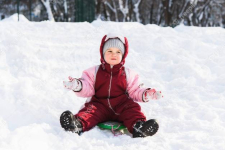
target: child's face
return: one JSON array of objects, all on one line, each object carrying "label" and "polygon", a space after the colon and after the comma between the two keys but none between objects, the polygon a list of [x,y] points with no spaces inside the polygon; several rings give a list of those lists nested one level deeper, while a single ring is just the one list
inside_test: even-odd
[{"label": "child's face", "polygon": [[104,58],[107,63],[111,65],[116,65],[120,63],[122,59],[122,52],[117,48],[112,47],[112,48],[107,49],[107,50],[104,55]]}]

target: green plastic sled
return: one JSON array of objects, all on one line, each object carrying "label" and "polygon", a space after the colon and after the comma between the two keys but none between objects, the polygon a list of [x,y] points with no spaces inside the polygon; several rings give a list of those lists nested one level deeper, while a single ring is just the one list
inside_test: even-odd
[{"label": "green plastic sled", "polygon": [[97,124],[98,127],[102,129],[106,129],[110,130],[114,129],[112,130],[119,130],[126,129],[126,128],[123,124],[116,122],[108,121],[110,122],[106,122]]}]

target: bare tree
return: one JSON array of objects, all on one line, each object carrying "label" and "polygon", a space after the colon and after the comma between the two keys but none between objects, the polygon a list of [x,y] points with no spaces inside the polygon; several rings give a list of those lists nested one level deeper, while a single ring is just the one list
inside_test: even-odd
[{"label": "bare tree", "polygon": [[54,22],[55,20],[53,16],[52,11],[50,5],[50,1],[48,0],[41,0],[41,1],[45,7],[48,15],[48,18],[49,20]]},{"label": "bare tree", "polygon": [[135,4],[134,2],[134,6],[133,10],[135,14],[136,18],[136,20],[137,22],[141,22],[140,18],[139,7],[139,6],[141,2],[141,0],[138,0]]},{"label": "bare tree", "polygon": [[[115,14],[115,20],[117,22],[120,20],[118,19],[117,7],[116,7],[116,3],[115,0],[112,0],[112,5],[107,0],[105,1],[105,5],[108,6],[109,9]],[[113,5],[113,6],[112,6]]]},{"label": "bare tree", "polygon": [[172,14],[170,9],[171,7],[172,0],[163,0],[164,13],[165,25],[168,26],[170,25],[171,16]]},{"label": "bare tree", "polygon": [[101,12],[102,4],[102,0],[96,0],[96,19],[101,19]]},{"label": "bare tree", "polygon": [[126,17],[127,17],[129,9],[128,11],[128,0],[124,0],[126,1],[124,3],[123,0],[119,0],[119,8],[123,15],[123,19],[122,19],[124,23],[126,21]]}]

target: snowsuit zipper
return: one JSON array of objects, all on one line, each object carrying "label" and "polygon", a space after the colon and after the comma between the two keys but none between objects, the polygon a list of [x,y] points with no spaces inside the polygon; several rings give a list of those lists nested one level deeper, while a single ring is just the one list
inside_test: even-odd
[{"label": "snowsuit zipper", "polygon": [[110,96],[111,88],[112,74],[112,69],[113,65],[111,68],[111,69],[110,83],[109,84],[108,96],[107,101],[108,99],[108,104],[110,108],[116,115],[120,115],[120,114],[115,112],[111,105],[110,100],[109,102]]}]

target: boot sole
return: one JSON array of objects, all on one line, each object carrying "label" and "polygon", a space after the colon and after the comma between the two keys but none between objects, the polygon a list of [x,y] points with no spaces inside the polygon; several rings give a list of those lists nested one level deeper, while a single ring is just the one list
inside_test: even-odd
[{"label": "boot sole", "polygon": [[158,130],[159,126],[156,120],[154,119],[152,119],[147,121],[143,124],[143,128],[140,130],[145,131],[144,134],[146,136],[151,136],[155,134]]},{"label": "boot sole", "polygon": [[154,119],[152,119],[147,121],[143,124],[142,124],[140,128],[136,129],[135,130],[133,134],[133,138],[143,137],[152,136],[158,131],[159,126],[156,120]]},{"label": "boot sole", "polygon": [[71,125],[74,120],[73,121],[73,116],[72,112],[71,112],[67,110],[68,111],[63,112],[60,117],[60,121],[61,127],[65,129],[66,131],[70,131],[73,130],[74,127],[72,126]]}]

